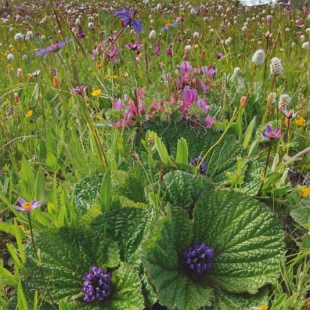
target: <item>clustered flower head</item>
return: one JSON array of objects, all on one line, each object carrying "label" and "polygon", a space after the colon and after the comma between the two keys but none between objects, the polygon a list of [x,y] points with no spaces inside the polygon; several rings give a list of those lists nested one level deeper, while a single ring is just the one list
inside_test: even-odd
[{"label": "clustered flower head", "polygon": [[288,106],[291,101],[291,99],[289,95],[287,94],[282,94],[279,99],[279,109],[286,110]]},{"label": "clustered flower head", "polygon": [[82,285],[82,290],[81,290],[85,295],[83,299],[85,301],[90,302],[100,300],[102,300],[108,296],[110,292],[110,284],[111,274],[109,273],[105,273],[103,268],[101,267],[97,267],[93,264],[90,271],[83,276],[84,281]]},{"label": "clustered flower head", "polygon": [[194,243],[194,245],[188,247],[186,251],[183,254],[186,260],[185,262],[188,268],[192,270],[197,274],[199,274],[199,275],[203,273],[207,270],[212,268],[212,263],[214,256],[214,249],[209,247],[203,242],[201,243]]},{"label": "clustered flower head", "polygon": [[14,205],[14,207],[16,210],[25,212],[29,213],[35,209],[36,208],[40,206],[42,202],[34,200],[31,202],[27,202],[22,198],[18,198],[18,202],[20,203],[21,207],[19,206]]},{"label": "clustered flower head", "polygon": [[207,175],[207,162],[202,162],[202,158],[200,155],[199,157],[192,159],[189,163],[190,166],[197,167],[201,162],[201,166],[200,164],[198,171],[201,173],[199,174]]},{"label": "clustered flower head", "polygon": [[257,50],[254,54],[252,58],[252,62],[255,63],[256,67],[257,67],[261,66],[264,62],[265,60],[265,56],[266,56],[264,51],[260,49],[261,50]]},{"label": "clustered flower head", "polygon": [[276,57],[275,57],[271,59],[270,67],[270,71],[272,75],[277,76],[282,74],[283,73],[283,69],[282,64],[280,59]]}]

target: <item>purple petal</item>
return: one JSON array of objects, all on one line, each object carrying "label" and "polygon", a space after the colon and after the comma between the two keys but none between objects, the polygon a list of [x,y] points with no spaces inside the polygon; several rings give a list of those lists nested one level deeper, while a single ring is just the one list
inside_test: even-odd
[{"label": "purple petal", "polygon": [[16,210],[20,211],[24,211],[26,210],[21,207],[15,205],[13,206]]},{"label": "purple petal", "polygon": [[263,132],[262,134],[265,138],[270,139],[269,135],[267,133]]},{"label": "purple petal", "polygon": [[272,132],[273,132],[273,130],[272,126],[268,125],[266,127],[266,131],[268,135]]},{"label": "purple petal", "polygon": [[277,127],[275,131],[275,133],[277,136],[280,131],[280,127]]},{"label": "purple petal", "polygon": [[[23,198],[19,197],[18,199],[18,203],[19,202],[22,207],[26,202]],[[15,206],[14,205],[14,207],[15,207]]]}]

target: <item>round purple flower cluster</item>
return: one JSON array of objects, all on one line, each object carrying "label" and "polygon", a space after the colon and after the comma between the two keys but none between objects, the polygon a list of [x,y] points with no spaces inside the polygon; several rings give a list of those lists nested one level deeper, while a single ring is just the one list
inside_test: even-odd
[{"label": "round purple flower cluster", "polygon": [[101,300],[108,296],[110,292],[110,282],[111,274],[109,273],[105,273],[103,268],[101,267],[97,267],[93,264],[90,271],[83,276],[84,281],[82,285],[83,286],[81,291],[85,294],[83,300],[88,302],[93,301]]},{"label": "round purple flower cluster", "polygon": [[207,175],[207,162],[202,162],[201,164],[202,159],[202,158],[200,155],[199,157],[192,159],[189,163],[189,165],[196,167],[197,166],[201,163],[200,167],[199,168],[198,170],[200,173],[201,174]]},{"label": "round purple flower cluster", "polygon": [[209,247],[204,243],[194,243],[194,245],[188,247],[188,248],[183,254],[186,260],[186,265],[197,274],[201,274],[207,270],[212,268],[212,262],[214,255],[214,249]]}]

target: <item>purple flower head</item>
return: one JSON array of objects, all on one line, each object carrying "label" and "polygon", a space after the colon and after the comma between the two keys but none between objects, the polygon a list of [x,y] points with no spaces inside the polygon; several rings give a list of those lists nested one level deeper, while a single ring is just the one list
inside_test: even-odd
[{"label": "purple flower head", "polygon": [[82,85],[80,87],[78,86],[74,89],[71,90],[71,92],[75,94],[82,95],[82,93],[84,93],[87,87],[88,86]]},{"label": "purple flower head", "polygon": [[201,243],[195,243],[191,246],[189,246],[185,252],[184,251],[183,255],[185,258],[185,262],[188,268],[193,271],[197,274],[199,274],[199,275],[203,273],[207,270],[212,268],[212,261],[214,257],[214,249],[209,247],[203,242]]},{"label": "purple flower head", "polygon": [[63,46],[67,45],[69,42],[73,41],[73,38],[72,38],[65,41],[56,42],[56,43],[46,48],[40,49],[36,52],[34,53],[38,56],[39,55],[45,55],[45,57],[48,53],[53,52],[60,50]]},{"label": "purple flower head", "polygon": [[183,74],[190,73],[192,71],[192,67],[190,63],[191,62],[185,61],[180,64],[180,68]]},{"label": "purple flower head", "polygon": [[32,73],[27,75],[30,77],[28,78],[37,77],[39,75],[40,71],[41,70],[36,70]]},{"label": "purple flower head", "polygon": [[109,273],[105,273],[103,268],[101,267],[97,267],[94,265],[92,265],[91,269],[88,273],[84,274],[83,279],[84,281],[82,285],[82,289],[81,292],[85,294],[83,300],[87,302],[97,301],[98,300],[102,300],[108,296],[110,292],[110,284],[111,274]]},{"label": "purple flower head", "polygon": [[200,155],[199,157],[192,159],[189,163],[190,166],[196,167],[201,163],[201,164],[199,167],[198,172],[199,170],[200,174],[207,175],[207,162],[201,162],[203,163],[200,162],[202,161],[202,157]]},{"label": "purple flower head", "polygon": [[197,97],[197,91],[196,89],[192,89],[188,86],[185,86],[184,91],[183,98],[186,103],[191,104],[196,101]]},{"label": "purple flower head", "polygon": [[121,10],[123,11],[116,11],[114,14],[114,16],[119,17],[122,21],[124,24],[124,28],[128,27],[133,27],[135,32],[138,34],[143,30],[143,27],[141,23],[141,20],[137,20],[134,18],[137,12],[137,10],[132,11],[125,9]]},{"label": "purple flower head", "polygon": [[119,56],[119,52],[117,48],[115,47],[112,48],[114,49],[106,51],[105,54],[108,58],[109,60],[113,60],[118,54]]},{"label": "purple flower head", "polygon": [[290,119],[294,117],[299,113],[297,111],[295,114],[294,110],[287,111],[287,109],[282,109],[282,112],[287,119]]},{"label": "purple flower head", "polygon": [[173,24],[169,23],[167,24],[162,28],[161,27],[160,33],[164,31],[164,30],[168,30],[170,27],[174,27],[178,26],[178,23],[171,23]]},{"label": "purple flower head", "polygon": [[158,56],[159,56],[161,52],[160,45],[160,41],[158,41],[156,42],[155,55]]},{"label": "purple flower head", "polygon": [[123,104],[119,98],[115,100],[113,106],[114,109],[116,110],[120,110],[124,108],[125,108],[125,104]]},{"label": "purple flower head", "polygon": [[223,54],[222,53],[218,53],[217,55],[217,59],[221,59],[223,56]]},{"label": "purple flower head", "polygon": [[20,203],[21,207],[19,206],[14,205],[14,207],[16,210],[25,212],[29,213],[36,208],[40,206],[42,202],[34,200],[31,202],[27,202],[22,198],[18,198],[18,202]]},{"label": "purple flower head", "polygon": [[167,56],[171,56],[172,58],[172,52],[171,48],[167,48],[166,52]]},{"label": "purple flower head", "polygon": [[211,67],[203,66],[202,65],[201,70],[204,76],[207,76],[205,75],[212,77],[210,78],[214,78],[214,77],[216,74],[216,70],[215,66],[209,66]]},{"label": "purple flower head", "polygon": [[267,125],[266,128],[266,132],[263,132],[262,134],[266,139],[271,140],[275,140],[280,138],[284,136],[284,134],[280,134],[280,127],[277,127],[274,131],[272,127],[273,126]]},{"label": "purple flower head", "polygon": [[134,44],[130,44],[130,43],[125,45],[127,48],[133,51],[136,51],[137,53],[138,54],[140,50],[141,46],[141,40],[136,41]]},{"label": "purple flower head", "polygon": [[78,29],[76,33],[77,37],[82,38],[84,38],[85,34],[81,26],[79,24]]}]

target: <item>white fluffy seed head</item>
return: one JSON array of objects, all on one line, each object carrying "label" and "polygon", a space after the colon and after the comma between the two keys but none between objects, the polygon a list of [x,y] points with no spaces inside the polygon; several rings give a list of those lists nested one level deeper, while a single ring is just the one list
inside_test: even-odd
[{"label": "white fluffy seed head", "polygon": [[193,37],[196,41],[199,37],[199,33],[198,32],[194,32],[193,35]]},{"label": "white fluffy seed head", "polygon": [[276,57],[275,57],[271,59],[270,67],[270,71],[272,75],[277,76],[282,74],[283,73],[283,69],[282,64],[280,59]]},{"label": "white fluffy seed head", "polygon": [[307,50],[310,48],[310,42],[304,42],[302,45],[302,49]]},{"label": "white fluffy seed head", "polygon": [[257,50],[254,54],[252,58],[252,62],[255,63],[256,67],[257,67],[261,66],[264,62],[265,60],[265,56],[266,56],[264,51],[260,49],[258,50]]},{"label": "white fluffy seed head", "polygon": [[15,33],[14,40],[19,42],[24,41],[24,37],[23,34],[19,33],[17,33],[16,35]]},{"label": "white fluffy seed head", "polygon": [[291,99],[289,95],[287,94],[282,94],[279,99],[279,109],[283,109],[283,110],[287,109],[288,106],[291,101]]}]

